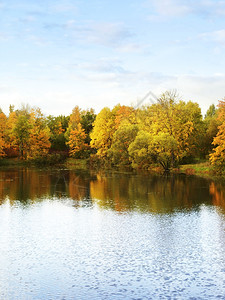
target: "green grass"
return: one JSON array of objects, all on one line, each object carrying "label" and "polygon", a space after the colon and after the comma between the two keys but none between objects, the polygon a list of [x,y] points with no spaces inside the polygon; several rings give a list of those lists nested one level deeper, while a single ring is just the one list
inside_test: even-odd
[{"label": "green grass", "polygon": [[[198,162],[191,164],[180,165],[178,169],[174,169],[172,173],[180,173],[188,175],[188,176],[193,175],[202,176],[200,177],[214,178],[215,174],[213,170],[208,161],[204,161],[206,162]],[[63,164],[65,166],[68,168],[86,170],[89,168],[89,160],[87,159],[83,159],[67,158]],[[18,158],[4,158],[0,160],[0,167],[20,167],[32,165],[28,162],[19,160]],[[151,169],[159,173],[160,171],[156,167],[155,169]]]},{"label": "green grass", "polygon": [[87,169],[88,167],[88,160],[86,159],[82,159],[68,158],[64,164],[66,166],[72,168],[70,167],[77,169]]},{"label": "green grass", "polygon": [[17,158],[2,158],[0,161],[0,167],[6,167],[21,166],[27,166],[27,162],[22,160],[20,160]]},{"label": "green grass", "polygon": [[202,162],[193,164],[180,165],[179,170],[180,173],[184,173],[187,175],[196,175],[206,177],[211,177],[213,174],[212,169],[209,162],[207,160],[206,162]]}]

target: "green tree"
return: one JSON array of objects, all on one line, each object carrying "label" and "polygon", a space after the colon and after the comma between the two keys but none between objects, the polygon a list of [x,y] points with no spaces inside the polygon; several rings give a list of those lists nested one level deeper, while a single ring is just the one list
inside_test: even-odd
[{"label": "green tree", "polygon": [[178,147],[176,139],[171,135],[170,134],[161,132],[157,135],[152,137],[152,139],[148,147],[148,151],[152,159],[152,161],[157,163],[161,165],[164,171],[169,171],[172,166],[174,166],[174,156],[176,152],[177,154]]},{"label": "green tree", "polygon": [[65,135],[66,130],[68,129],[69,117],[68,117],[61,115],[56,117],[51,115],[47,117],[46,122],[47,120],[47,125],[50,131],[50,135],[51,149],[53,151],[66,151],[68,148],[66,144],[66,140]]},{"label": "green tree", "polygon": [[12,146],[17,147],[19,151],[19,159],[34,159],[40,157],[42,157],[47,154],[50,146],[49,137],[50,137],[50,133],[46,123],[46,119],[39,108],[32,108],[23,105],[20,109],[15,111],[10,114],[9,119],[11,119],[8,125],[8,131],[10,134],[10,140],[14,140]]},{"label": "green tree", "polygon": [[218,111],[215,106],[216,105],[212,104],[207,111],[204,120],[204,126],[205,130],[204,135],[204,145],[203,152],[204,156],[208,156],[212,151],[214,146],[213,144],[213,140],[216,136],[218,132],[218,128],[221,123],[219,119],[218,118]]},{"label": "green tree", "polygon": [[90,145],[91,137],[90,139],[90,134],[93,129],[93,125],[96,118],[96,114],[95,114],[93,109],[89,109],[87,110],[83,110],[81,113],[81,118],[80,122],[85,132],[86,136],[86,138],[85,143],[89,145]]},{"label": "green tree", "polygon": [[[146,165],[154,162],[160,164],[165,169],[175,166],[185,158],[190,156],[194,157],[199,149],[201,140],[201,133],[203,129],[201,110],[197,104],[190,101],[187,103],[178,99],[177,93],[165,92],[158,100],[158,102],[150,106],[137,110],[137,121],[140,131],[135,140],[129,149],[133,165]],[[160,152],[156,150],[160,148]]]},{"label": "green tree", "polygon": [[134,140],[138,132],[138,126],[134,124],[130,124],[129,121],[124,121],[120,127],[116,130],[113,136],[111,148],[108,151],[108,155],[114,164],[119,165],[128,165],[130,164],[129,153],[128,149],[130,145]]},{"label": "green tree", "polygon": [[148,168],[153,164],[157,163],[162,167],[164,171],[168,171],[174,163],[174,154],[177,153],[178,148],[176,139],[168,133],[161,132],[156,135],[152,135],[148,132],[141,130],[143,131],[139,131],[134,142],[131,143],[128,149],[130,157],[133,167]]},{"label": "green tree", "polygon": [[144,169],[149,168],[153,161],[151,154],[149,151],[149,146],[151,142],[152,138],[152,136],[149,132],[142,130],[140,130],[137,134],[135,140],[131,142],[128,148],[129,158],[132,163],[133,168],[142,168]]},{"label": "green tree", "polygon": [[18,144],[19,152],[19,157],[22,159],[26,159],[27,157],[27,153],[29,145],[29,140],[31,132],[31,124],[30,124],[28,116],[24,114],[20,114],[17,118],[15,125],[14,129],[13,127],[13,131],[15,138],[17,146]]}]

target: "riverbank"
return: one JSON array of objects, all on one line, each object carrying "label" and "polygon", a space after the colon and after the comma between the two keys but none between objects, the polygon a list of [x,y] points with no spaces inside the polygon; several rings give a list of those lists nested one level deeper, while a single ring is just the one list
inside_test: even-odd
[{"label": "riverbank", "polygon": [[[2,159],[0,162],[0,166],[5,167],[25,167],[34,165],[39,166],[61,166],[72,169],[82,169],[84,170],[90,168],[90,163],[89,159],[81,159],[67,158],[63,161],[60,162],[56,161],[50,161],[49,165],[47,160],[47,163],[41,164],[36,164],[35,162],[29,161],[20,160],[16,158],[5,158],[7,159]],[[188,176],[192,176],[193,175],[202,177],[207,178],[213,178],[215,177],[215,173],[212,168],[209,162],[207,161],[202,161],[204,162],[199,162],[191,164],[187,164],[181,165],[177,168],[172,170],[171,173],[174,174],[184,174]],[[161,169],[157,167],[158,168],[153,168],[150,172],[158,173],[162,173]]]},{"label": "riverbank", "polygon": [[[208,161],[200,161],[202,162],[198,162],[191,164],[187,164],[181,165],[177,168],[172,170],[171,173],[174,174],[184,174],[188,176],[194,175],[206,178],[214,178],[215,176],[215,172],[214,172],[212,167]],[[85,169],[89,168],[89,160],[85,159],[78,159],[68,158],[65,162],[66,167],[71,167],[76,169]],[[160,167],[156,167],[148,171],[158,173],[163,173],[163,172]]]},{"label": "riverbank", "polygon": [[180,165],[178,169],[178,173],[180,173],[188,175],[194,175],[204,177],[211,177],[215,176],[215,173],[214,173],[212,168],[209,162],[208,161],[204,161],[206,162],[203,162],[191,164]]}]

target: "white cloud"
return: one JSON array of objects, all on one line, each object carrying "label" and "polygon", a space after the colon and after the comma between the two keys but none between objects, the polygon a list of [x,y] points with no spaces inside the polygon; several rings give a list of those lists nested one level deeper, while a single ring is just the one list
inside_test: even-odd
[{"label": "white cloud", "polygon": [[225,45],[225,29],[220,29],[222,30],[218,30],[211,32],[207,32],[200,35],[201,38],[206,41],[211,41],[209,42],[213,41],[223,45]]},{"label": "white cloud", "polygon": [[225,74],[216,74],[209,77],[205,76],[195,76],[187,75],[169,76],[164,74],[151,72],[147,73],[139,72],[133,72],[117,73],[109,70],[97,71],[93,71],[92,67],[87,65],[83,68],[89,68],[91,71],[80,76],[77,74],[75,80],[70,79],[70,82],[64,82],[58,86],[55,81],[36,84],[35,82],[26,80],[26,82],[20,81],[17,87],[5,84],[0,87],[0,107],[4,112],[8,113],[9,104],[14,104],[17,108],[22,103],[27,103],[31,105],[40,107],[45,114],[57,115],[62,114],[66,115],[70,114],[74,106],[78,105],[83,108],[93,108],[98,112],[105,106],[112,107],[119,103],[126,105],[136,104],[137,99],[141,99],[148,91],[152,91],[157,97],[167,90],[177,90],[182,99],[186,101],[191,100],[199,103],[204,115],[208,108],[212,103],[217,104],[225,95],[225,90],[224,86],[225,78]]},{"label": "white cloud", "polygon": [[76,5],[75,5],[73,1],[67,1],[69,0],[65,1],[61,2],[62,1],[54,2],[55,3],[51,6],[51,10],[55,13],[64,13],[69,12],[75,14],[77,13],[78,9]]},{"label": "white cloud", "polygon": [[190,4],[189,6],[186,2],[187,1],[171,0],[153,0],[153,5],[154,5],[156,10],[160,15],[165,16],[174,16],[186,14],[190,12],[191,10]]},{"label": "white cloud", "polygon": [[218,100],[221,100],[225,95],[225,90],[224,86],[225,78],[225,74],[216,74],[211,76],[205,76],[181,75],[172,77],[169,79],[164,81],[157,87],[156,91],[158,92],[172,89],[176,89],[179,94],[183,96],[184,100],[191,100],[198,103],[202,109],[203,115],[210,105],[214,103],[216,105],[218,104]]},{"label": "white cloud", "polygon": [[126,40],[133,36],[129,29],[122,23],[116,23],[104,22],[100,23],[96,22],[88,22],[85,24],[77,24],[73,21],[70,21],[67,25],[68,29],[70,29],[74,39],[83,42],[91,44],[96,44],[106,46],[112,46],[116,47],[117,46],[122,45],[128,41]]},{"label": "white cloud", "polygon": [[154,7],[155,13],[153,13],[150,17],[151,20],[155,19],[156,21],[158,17],[168,17],[181,16],[189,14],[208,15],[212,17],[219,16],[223,16],[225,13],[225,1],[215,0],[203,0],[199,1],[191,0],[148,0],[147,3],[148,3]]},{"label": "white cloud", "polygon": [[136,53],[149,54],[151,51],[152,46],[150,44],[146,44],[130,43],[127,43],[120,45],[115,49],[118,51],[122,53]]},{"label": "white cloud", "polygon": [[128,71],[123,68],[121,60],[120,60],[116,58],[101,58],[94,62],[87,62],[79,64],[77,66],[80,70],[84,70],[89,72],[102,73],[117,73],[115,74],[123,73],[127,73]]}]

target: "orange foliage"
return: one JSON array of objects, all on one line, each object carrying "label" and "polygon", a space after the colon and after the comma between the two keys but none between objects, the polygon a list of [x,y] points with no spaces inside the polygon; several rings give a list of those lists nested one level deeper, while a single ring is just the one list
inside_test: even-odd
[{"label": "orange foliage", "polygon": [[115,128],[118,129],[118,128],[123,121],[125,120],[133,124],[135,121],[135,112],[134,108],[127,106],[120,106],[116,113],[115,120]]},{"label": "orange foliage", "polygon": [[0,114],[0,157],[4,157],[6,155],[4,150],[6,146],[5,139],[5,135],[6,121],[7,119],[4,113],[2,111]]},{"label": "orange foliage", "polygon": [[214,165],[218,167],[223,167],[223,166],[225,163],[225,101],[220,101],[218,107],[219,105],[218,117],[218,121],[222,123],[221,124],[218,128],[219,129],[217,134],[212,143],[215,147],[212,154],[210,154],[210,162]]},{"label": "orange foliage", "polygon": [[211,182],[209,191],[213,198],[212,197],[213,204],[222,208],[225,209],[225,191],[223,185],[217,185],[213,182]]},{"label": "orange foliage", "polygon": [[85,132],[80,123],[79,123],[75,129],[71,129],[70,132],[69,140],[67,144],[68,144],[70,149],[69,152],[71,157],[76,157],[76,156],[79,152],[84,150],[87,149],[88,145],[85,142],[86,136]]}]

